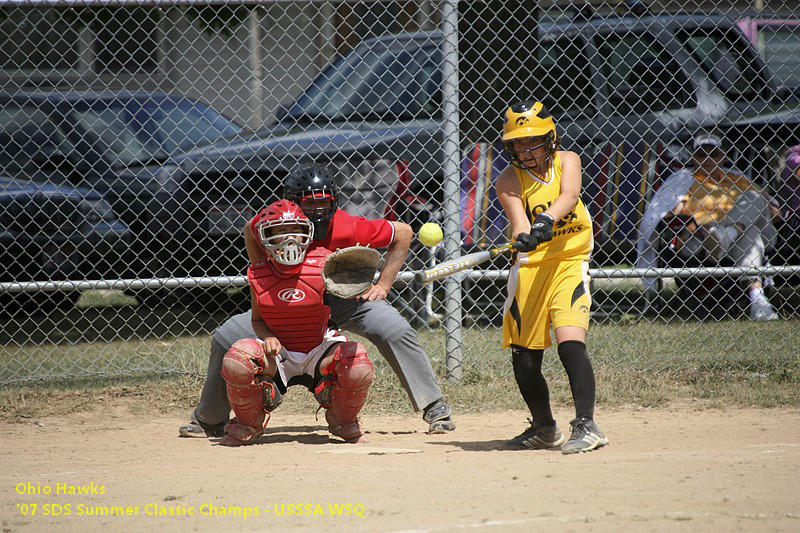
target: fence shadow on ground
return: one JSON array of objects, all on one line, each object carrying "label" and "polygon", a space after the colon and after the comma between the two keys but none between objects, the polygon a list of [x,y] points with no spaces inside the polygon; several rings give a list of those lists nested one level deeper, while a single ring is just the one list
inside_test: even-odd
[{"label": "fence shadow on ground", "polygon": [[212,300],[169,302],[162,306],[149,306],[132,304],[93,305],[86,307],[79,306],[67,311],[54,311],[48,314],[42,310],[28,315],[11,317],[0,324],[0,346],[20,345],[66,344],[172,338],[188,335],[207,335],[232,315],[246,309],[245,295],[234,295],[224,294]]}]

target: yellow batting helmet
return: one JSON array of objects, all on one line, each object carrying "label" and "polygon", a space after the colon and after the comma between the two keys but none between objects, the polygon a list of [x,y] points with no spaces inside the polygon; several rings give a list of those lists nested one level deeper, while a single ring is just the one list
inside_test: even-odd
[{"label": "yellow batting helmet", "polygon": [[527,150],[519,151],[514,150],[514,141],[529,138],[544,137],[543,143],[547,148],[547,153],[543,160],[539,161],[535,158],[528,160],[537,164],[549,162],[558,148],[558,140],[555,122],[552,116],[541,102],[533,101],[514,103],[506,111],[502,139],[506,152],[509,156],[513,165],[525,169],[526,167],[519,158],[519,154],[525,152],[529,153],[542,146],[541,144]]}]

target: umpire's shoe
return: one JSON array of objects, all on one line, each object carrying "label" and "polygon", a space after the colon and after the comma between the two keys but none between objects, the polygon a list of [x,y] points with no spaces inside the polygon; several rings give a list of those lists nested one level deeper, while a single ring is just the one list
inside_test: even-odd
[{"label": "umpire's shoe", "polygon": [[454,431],[456,427],[455,423],[451,418],[451,410],[449,406],[443,399],[439,399],[425,408],[423,416],[423,420],[429,424],[428,434],[440,434]]},{"label": "umpire's shoe", "polygon": [[506,448],[519,450],[532,449],[542,449],[557,448],[565,442],[565,437],[559,429],[557,424],[549,425],[544,425],[533,421],[529,417],[530,427],[519,435],[505,442]]},{"label": "umpire's shoe", "polygon": [[225,434],[225,428],[226,420],[218,424],[211,425],[200,422],[193,417],[188,424],[182,425],[179,429],[179,437],[198,437],[202,438],[223,437]]},{"label": "umpire's shoe", "polygon": [[572,431],[570,439],[562,447],[562,454],[572,454],[590,451],[608,445],[609,441],[593,420],[585,417],[573,419],[570,423]]}]

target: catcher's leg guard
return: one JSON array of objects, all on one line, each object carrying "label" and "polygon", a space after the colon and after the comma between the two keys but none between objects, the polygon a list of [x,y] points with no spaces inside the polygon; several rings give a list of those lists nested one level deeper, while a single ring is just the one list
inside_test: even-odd
[{"label": "catcher's leg guard", "polygon": [[330,432],[348,442],[365,442],[364,432],[359,420],[358,415],[366,400],[367,393],[374,378],[374,369],[364,346],[356,342],[346,342],[336,346],[333,353],[334,360],[323,372],[323,376],[333,373],[335,377],[330,398],[330,406],[326,411],[326,420],[329,425]]},{"label": "catcher's leg guard", "polygon": [[226,424],[225,429],[227,434],[221,443],[225,445],[238,445],[254,439],[262,433],[269,419],[269,415],[280,403],[282,398],[278,389],[269,377],[257,375],[266,368],[267,362],[261,343],[253,339],[243,339],[236,342],[225,355],[222,365],[221,374],[227,385],[227,395],[236,417]]}]

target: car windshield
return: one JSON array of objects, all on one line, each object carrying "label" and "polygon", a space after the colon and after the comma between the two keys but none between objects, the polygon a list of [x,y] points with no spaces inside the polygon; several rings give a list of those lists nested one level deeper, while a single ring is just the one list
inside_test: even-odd
[{"label": "car windshield", "polygon": [[310,88],[287,112],[289,118],[302,122],[314,121],[379,120],[390,120],[434,117],[441,110],[441,55],[437,46],[433,45],[422,46],[405,44],[404,46],[378,44],[365,51],[358,50],[340,59],[325,69]]},{"label": "car windshield", "polygon": [[64,148],[66,141],[65,137],[49,119],[47,115],[36,107],[27,105],[20,105],[12,102],[3,105],[0,109],[0,164],[4,167],[23,168],[32,163],[41,164]]},{"label": "car windshield", "polygon": [[148,100],[143,106],[138,118],[152,129],[154,136],[158,141],[162,150],[172,155],[182,151],[187,151],[213,142],[224,136],[232,135],[240,132],[242,128],[230,120],[202,104],[188,100],[179,100],[168,99],[159,101]]},{"label": "car windshield", "polygon": [[759,97],[767,97],[768,85],[760,68],[754,51],[740,35],[730,31],[723,31],[718,29],[697,28],[689,30],[681,30],[675,35],[684,45],[705,72],[709,74],[723,93],[731,100],[750,100]]},{"label": "car windshield", "polygon": [[104,152],[104,156],[116,166],[161,162],[178,153],[211,143],[226,135],[234,134],[241,130],[237,125],[202,105],[189,101],[166,99],[156,100],[150,99],[142,103],[136,100],[124,101],[102,101],[78,104],[72,113],[74,121]]},{"label": "car windshield", "polygon": [[759,27],[758,36],[758,46],[779,84],[791,87],[800,87],[800,23],[790,25],[764,25]]}]

